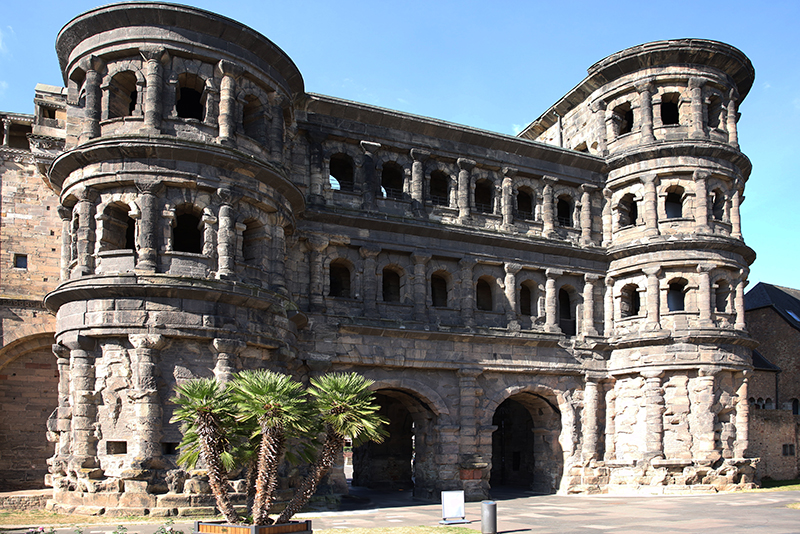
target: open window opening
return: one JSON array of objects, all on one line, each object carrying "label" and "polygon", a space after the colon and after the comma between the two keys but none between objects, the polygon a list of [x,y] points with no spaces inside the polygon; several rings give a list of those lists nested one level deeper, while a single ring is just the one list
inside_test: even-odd
[{"label": "open window opening", "polygon": [[185,73],[179,76],[178,81],[178,90],[176,106],[176,110],[178,117],[196,119],[200,121],[204,121],[204,106],[203,102],[204,80],[195,74]]},{"label": "open window opening", "polygon": [[576,305],[571,296],[570,288],[563,287],[559,289],[558,296],[558,309],[559,325],[563,333],[567,336],[576,336]]},{"label": "open window opening", "polygon": [[661,121],[663,125],[678,125],[680,122],[679,106],[680,98],[680,93],[667,93],[662,96],[660,108]]},{"label": "open window opening", "polygon": [[383,268],[382,283],[382,293],[384,302],[400,302],[401,292],[401,278],[400,273],[390,267]]},{"label": "open window opening", "polygon": [[242,122],[244,134],[252,139],[263,143],[266,139],[266,125],[264,105],[259,98],[253,95],[246,95],[244,105],[242,109]]},{"label": "open window opening", "polygon": [[797,398],[793,398],[791,401],[791,407],[793,415],[800,415],[800,402]]},{"label": "open window opening", "polygon": [[384,198],[399,200],[403,199],[404,177],[404,172],[402,167],[395,162],[390,161],[383,164],[381,175],[381,188]]},{"label": "open window opening", "polygon": [[534,220],[534,209],[533,194],[531,190],[527,188],[520,188],[517,193],[517,217],[524,220]]},{"label": "open window opening", "polygon": [[557,199],[556,206],[556,218],[559,225],[565,227],[573,227],[572,206],[572,199],[567,195],[562,195]]},{"label": "open window opening", "polygon": [[354,190],[354,164],[352,158],[348,155],[340,153],[332,155],[329,163],[330,179],[331,189],[351,192]]},{"label": "open window opening", "polygon": [[135,74],[129,70],[115,74],[111,81],[109,89],[109,118],[118,118],[132,115],[137,105],[138,93]]},{"label": "open window opening", "polygon": [[101,231],[99,236],[100,246],[100,251],[115,250],[135,250],[135,235],[136,227],[135,220],[129,216],[130,207],[126,204],[122,202],[115,202],[107,206],[99,218],[101,225]]},{"label": "open window opening", "polygon": [[670,219],[673,218],[679,218],[683,217],[683,211],[684,189],[679,186],[674,186],[667,190],[664,207],[665,209],[666,218]]},{"label": "open window opening", "polygon": [[613,112],[613,123],[615,126],[617,136],[625,135],[632,131],[634,117],[630,102],[627,102],[616,107]]},{"label": "open window opening", "polygon": [[344,298],[351,298],[351,271],[348,265],[341,261],[335,261],[330,264],[329,273],[329,294],[331,297]]},{"label": "open window opening", "polygon": [[708,100],[707,105],[707,124],[709,129],[715,129],[720,128],[721,122],[721,118],[723,109],[722,105],[722,101],[720,97],[716,95],[712,95]]},{"label": "open window opening", "polygon": [[448,175],[444,172],[440,170],[436,170],[431,173],[430,178],[430,200],[432,205],[445,206],[449,206],[449,184],[450,180]]},{"label": "open window opening", "polygon": [[203,238],[202,223],[199,210],[190,205],[184,205],[176,210],[175,226],[173,229],[173,251],[180,252],[202,254]]},{"label": "open window opening", "polygon": [[715,189],[712,193],[712,215],[713,219],[721,221],[724,219],[725,211],[725,207],[726,201],[724,193],[720,189]]},{"label": "open window opening", "polygon": [[6,123],[6,125],[3,129],[3,142],[5,143],[7,137],[7,147],[25,150],[30,150],[30,146],[27,135],[32,133],[32,126],[28,124],[18,124],[11,122],[13,123]]},{"label": "open window opening", "polygon": [[447,279],[441,274],[434,273],[431,277],[431,302],[433,307],[447,307],[448,303],[448,288]]},{"label": "open window opening", "polygon": [[638,205],[633,194],[632,193],[628,193],[621,198],[618,204],[618,218],[619,226],[622,228],[636,225],[638,217]]},{"label": "open window opening", "polygon": [[669,283],[667,295],[667,304],[669,312],[677,312],[685,310],[685,295],[687,284],[687,280],[679,279]]},{"label": "open window opening", "polygon": [[622,318],[639,316],[641,310],[641,305],[639,289],[636,284],[627,284],[621,289],[620,304],[620,314]]},{"label": "open window opening", "polygon": [[480,278],[476,285],[476,306],[478,310],[485,311],[493,311],[493,297],[491,284],[486,279]]},{"label": "open window opening", "polygon": [[533,282],[529,281],[524,281],[520,287],[519,300],[520,314],[524,316],[537,316],[538,314],[535,308],[535,288]]},{"label": "open window opening", "polygon": [[476,182],[474,193],[474,202],[476,210],[481,213],[493,213],[493,185],[491,181],[485,179],[481,179]]},{"label": "open window opening", "polygon": [[267,234],[265,226],[256,219],[248,219],[244,221],[245,228],[242,234],[242,248],[241,253],[243,261],[248,264],[257,265],[266,254]]},{"label": "open window opening", "polygon": [[725,280],[719,280],[714,288],[715,294],[715,308],[717,313],[727,313],[729,306],[729,302],[731,294],[731,289],[729,283]]},{"label": "open window opening", "polygon": [[27,270],[28,266],[28,258],[27,254],[13,254],[13,260],[14,268],[23,270]]},{"label": "open window opening", "polygon": [[106,441],[106,454],[111,455],[120,455],[127,454],[127,441]]}]

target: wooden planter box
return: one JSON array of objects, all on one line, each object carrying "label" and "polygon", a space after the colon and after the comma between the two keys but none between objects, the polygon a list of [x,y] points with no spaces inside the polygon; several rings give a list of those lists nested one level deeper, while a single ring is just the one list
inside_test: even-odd
[{"label": "wooden planter box", "polygon": [[196,521],[194,531],[198,534],[282,534],[287,533],[308,534],[312,534],[312,529],[311,520],[295,521],[283,524],[263,525],[236,525],[213,522],[204,522]]}]

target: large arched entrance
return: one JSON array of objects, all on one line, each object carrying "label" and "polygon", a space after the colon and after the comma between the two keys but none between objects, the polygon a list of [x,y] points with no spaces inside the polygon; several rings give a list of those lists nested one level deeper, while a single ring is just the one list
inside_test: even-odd
[{"label": "large arched entrance", "polygon": [[353,472],[352,485],[383,490],[413,490],[415,497],[432,498],[437,477],[437,467],[434,461],[432,444],[435,440],[432,434],[435,415],[425,402],[411,393],[403,390],[381,389],[375,392],[376,401],[381,407],[379,414],[389,421],[387,428],[389,435],[382,444],[368,443],[353,450]]},{"label": "large arched entrance", "polygon": [[561,429],[561,415],[554,399],[536,393],[522,392],[508,398],[498,406],[491,422],[496,428],[492,435],[492,466],[490,476],[491,488],[509,487],[522,488],[544,494],[555,493],[558,489],[563,471],[563,454],[558,440]]}]

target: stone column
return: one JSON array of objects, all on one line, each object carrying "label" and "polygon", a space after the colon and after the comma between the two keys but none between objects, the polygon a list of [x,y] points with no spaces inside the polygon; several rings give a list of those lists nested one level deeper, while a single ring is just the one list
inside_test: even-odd
[{"label": "stone column", "polygon": [[430,152],[422,149],[414,148],[410,152],[413,161],[412,166],[411,190],[412,208],[419,216],[424,215],[424,161],[430,156]]},{"label": "stone column", "polygon": [[474,457],[478,449],[478,415],[477,411],[479,400],[483,395],[477,384],[477,378],[483,371],[475,368],[464,368],[457,371],[459,383],[459,418],[460,426],[459,447],[460,465],[470,460]]},{"label": "stone column", "polygon": [[622,119],[612,110],[606,109],[605,114],[605,128],[607,143],[614,141],[618,136],[619,127],[618,124]]},{"label": "stone column", "polygon": [[615,439],[616,431],[615,427],[616,407],[616,392],[614,388],[614,381],[610,380],[607,384],[606,403],[605,438],[605,442],[604,461],[615,460]]},{"label": "stone column", "polygon": [[163,417],[160,397],[158,393],[157,378],[160,373],[158,367],[158,362],[160,358],[160,350],[166,345],[167,340],[164,336],[157,334],[129,334],[128,338],[133,348],[131,352],[132,382],[133,387],[128,396],[134,401],[134,407],[136,418],[136,432],[132,433],[129,441],[132,446],[128,453],[132,457],[135,466],[144,468],[149,467],[151,460],[161,457],[161,445],[163,422]]},{"label": "stone column", "polygon": [[741,382],[737,392],[737,400],[735,416],[736,426],[736,439],[734,443],[734,456],[737,458],[745,458],[749,444],[749,417],[748,386],[749,378],[751,371],[746,370],[741,372]]},{"label": "stone column", "polygon": [[137,203],[140,210],[140,217],[138,223],[138,252],[136,270],[147,272],[155,272],[157,268],[157,260],[159,220],[159,202],[156,194],[161,190],[161,182],[142,180],[136,180],[135,184],[140,193]]},{"label": "stone column", "polygon": [[603,230],[603,235],[602,246],[607,247],[611,245],[613,237],[613,230],[612,207],[611,201],[613,194],[612,190],[604,187],[603,192],[604,202],[602,214]]},{"label": "stone column", "polygon": [[545,302],[545,313],[546,317],[545,326],[545,331],[557,333],[561,331],[558,324],[557,309],[556,279],[563,274],[563,271],[554,269],[546,269]]},{"label": "stone column", "polygon": [[431,259],[431,255],[421,251],[412,253],[411,258],[414,264],[414,284],[413,288],[414,294],[414,317],[416,321],[427,322],[427,283],[426,268],[427,262]]},{"label": "stone column", "polygon": [[3,127],[3,146],[7,147],[9,146],[10,128],[12,121],[8,119],[2,119]]},{"label": "stone column", "polygon": [[96,420],[96,402],[94,356],[95,340],[78,335],[63,343],[70,351],[70,365],[69,369],[70,383],[70,405],[72,410],[69,469],[80,476],[86,476],[87,471],[98,467],[97,452],[97,444],[98,438],[95,430]]},{"label": "stone column", "polygon": [[553,187],[557,182],[556,178],[545,176],[543,179],[544,183],[543,194],[542,212],[543,230],[543,237],[552,237],[555,235],[554,226],[554,208],[555,210]]},{"label": "stone column", "polygon": [[646,302],[647,315],[646,328],[649,330],[658,330],[661,328],[660,321],[660,285],[659,276],[662,270],[658,267],[649,267],[642,270],[647,277]]},{"label": "stone column", "polygon": [[745,313],[745,308],[744,291],[747,284],[748,284],[747,277],[749,273],[744,269],[740,271],[740,277],[736,285],[734,299],[734,307],[736,315],[735,324],[735,329],[743,331],[746,330]]},{"label": "stone column", "polygon": [[77,217],[78,223],[76,234],[77,264],[70,275],[74,278],[92,274],[94,269],[94,258],[93,254],[95,241],[95,232],[94,203],[98,195],[94,190],[86,188],[81,188],[75,191],[78,201],[73,209],[74,213]]},{"label": "stone column", "polygon": [[698,139],[707,138],[707,133],[705,129],[703,113],[703,90],[706,80],[700,78],[694,77],[689,79],[688,85],[690,93],[691,103],[691,115],[692,119],[691,130],[689,137],[693,139]]},{"label": "stone column", "polygon": [[516,168],[504,167],[502,170],[504,177],[502,181],[501,210],[503,220],[502,225],[502,229],[510,232],[513,228],[514,197],[513,192],[513,179],[518,171]]},{"label": "stone column", "polygon": [[462,158],[458,158],[457,163],[459,168],[458,181],[458,197],[459,221],[462,222],[469,218],[470,214],[471,197],[471,171],[477,163],[473,160]]},{"label": "stone column", "polygon": [[590,108],[595,117],[595,128],[597,132],[598,151],[601,156],[605,156],[608,152],[607,145],[606,120],[606,111],[607,105],[605,101],[599,100],[594,102],[590,106]]},{"label": "stone column", "polygon": [[71,232],[72,210],[64,206],[58,205],[58,213],[62,222],[60,272],[60,279],[63,281],[68,279],[70,275],[71,251]]},{"label": "stone column", "polygon": [[645,380],[646,417],[645,424],[645,459],[650,460],[654,458],[664,458],[663,437],[664,432],[663,425],[663,415],[665,410],[664,393],[661,382],[661,377],[664,371],[648,370],[641,373]]},{"label": "stone column", "polygon": [[316,132],[308,132],[307,136],[309,148],[309,161],[310,185],[309,202],[311,205],[320,206],[325,204],[325,199],[323,195],[326,182],[329,183],[330,172],[325,173],[323,143],[327,135]]},{"label": "stone column", "polygon": [[699,323],[700,327],[709,328],[714,326],[711,316],[711,292],[710,273],[714,266],[713,264],[699,264],[696,269],[698,273],[698,297]]},{"label": "stone column", "polygon": [[604,334],[607,338],[613,334],[614,324],[613,288],[614,284],[614,279],[611,277],[605,277],[605,284],[606,287],[604,305]]},{"label": "stone column", "polygon": [[221,76],[220,91],[219,118],[218,124],[219,128],[219,140],[221,144],[230,145],[235,144],[235,139],[236,127],[238,120],[237,114],[236,93],[236,80],[243,73],[243,68],[227,60],[220,60],[217,64],[217,74]]},{"label": "stone column", "polygon": [[732,88],[729,94],[726,119],[727,123],[728,143],[738,150],[739,149],[737,125],[738,118],[737,105],[739,98],[736,88]]},{"label": "stone column", "polygon": [[518,315],[518,305],[517,298],[516,277],[517,273],[521,270],[522,266],[517,263],[511,263],[507,262],[504,266],[505,274],[504,284],[505,288],[506,306],[506,318],[507,324],[510,329],[519,328]]},{"label": "stone column", "polygon": [[656,175],[651,174],[642,177],[642,181],[644,185],[644,193],[643,197],[644,207],[645,231],[645,236],[654,236],[659,235],[658,222],[656,182]]},{"label": "stone column", "polygon": [[284,117],[283,108],[286,102],[286,98],[282,95],[275,93],[272,98],[271,107],[271,120],[269,126],[270,159],[275,162],[281,162],[283,158],[284,138]]},{"label": "stone column", "polygon": [[582,184],[580,188],[582,192],[581,201],[580,219],[581,231],[581,244],[585,246],[594,245],[592,238],[592,210],[591,193],[598,189],[596,186],[588,184]]},{"label": "stone column", "polygon": [[220,383],[225,384],[231,381],[236,370],[235,360],[241,352],[246,347],[246,343],[239,340],[220,338],[213,338],[211,345],[211,350],[217,354],[214,372],[215,377]]},{"label": "stone column", "polygon": [[582,426],[583,444],[582,451],[583,461],[585,464],[597,459],[598,429],[598,413],[599,397],[598,382],[601,376],[590,373],[585,374],[584,405]]},{"label": "stone column", "polygon": [[476,262],[471,258],[464,258],[459,261],[461,293],[461,315],[466,326],[474,326],[475,290],[473,282],[473,268]]},{"label": "stone column", "polygon": [[102,98],[100,86],[102,80],[102,76],[101,72],[104,67],[103,61],[99,58],[92,56],[88,61],[84,86],[85,88],[85,113],[80,140],[82,143],[101,135],[100,124]]},{"label": "stone column", "polygon": [[651,81],[647,80],[636,83],[635,87],[639,93],[640,101],[641,127],[642,143],[649,143],[655,140],[653,132],[653,120],[652,95],[654,87]]},{"label": "stone column", "polygon": [[235,261],[237,254],[237,248],[236,217],[233,205],[238,199],[239,195],[235,194],[231,189],[219,188],[217,194],[221,203],[219,210],[218,220],[217,241],[218,268],[217,277],[220,279],[232,279],[235,275]]},{"label": "stone column", "polygon": [[743,199],[742,192],[737,182],[734,186],[733,195],[731,201],[731,210],[730,217],[732,228],[731,233],[731,237],[741,240],[743,236],[741,230],[740,208],[741,200]]},{"label": "stone column", "polygon": [[362,293],[364,297],[364,305],[365,315],[369,317],[378,317],[377,306],[377,276],[376,269],[377,261],[376,259],[381,250],[378,246],[362,246],[359,250],[360,254],[364,261],[363,273],[364,271]]},{"label": "stone column", "polygon": [[584,274],[583,309],[583,334],[589,336],[597,336],[598,334],[594,322],[594,293],[595,283],[600,279],[600,275],[590,274]]},{"label": "stone column", "polygon": [[360,144],[364,152],[362,167],[364,171],[364,187],[362,195],[363,202],[362,207],[364,209],[373,211],[377,209],[376,197],[380,189],[380,182],[377,177],[375,171],[375,166],[374,155],[381,146],[380,144],[361,140]]},{"label": "stone column", "polygon": [[288,290],[286,286],[286,280],[285,276],[286,268],[286,250],[285,227],[291,225],[293,221],[283,213],[279,212],[274,215],[272,254],[273,255],[272,268],[270,273],[271,285],[275,291],[283,295],[288,295]]},{"label": "stone column", "polygon": [[50,472],[65,475],[70,451],[70,441],[72,412],[70,404],[70,350],[62,344],[52,344],[52,351],[56,357],[59,374],[58,391],[58,405],[55,412],[55,428],[50,428],[48,423],[48,429],[55,434],[56,440],[55,453]]},{"label": "stone column", "polygon": [[692,391],[693,395],[691,399],[692,411],[692,420],[690,420],[690,428],[693,438],[692,455],[696,461],[713,463],[722,456],[716,449],[715,436],[715,415],[713,411],[713,407],[715,400],[714,390],[715,382],[715,375],[719,369],[711,367],[712,368],[701,368]]},{"label": "stone column", "polygon": [[710,172],[702,170],[694,170],[693,177],[695,184],[695,232],[698,234],[706,234],[710,233],[708,221],[708,199],[707,182]]},{"label": "stone column", "polygon": [[324,287],[324,252],[329,245],[329,241],[327,237],[316,234],[312,234],[307,241],[310,256],[309,267],[310,284],[309,285],[309,310],[313,312],[325,312]]},{"label": "stone column", "polygon": [[139,51],[145,62],[144,68],[146,83],[146,87],[144,99],[144,118],[143,127],[145,131],[156,133],[160,133],[161,123],[163,116],[163,94],[162,90],[163,82],[163,72],[162,61],[166,61],[170,58],[164,48],[146,48]]}]

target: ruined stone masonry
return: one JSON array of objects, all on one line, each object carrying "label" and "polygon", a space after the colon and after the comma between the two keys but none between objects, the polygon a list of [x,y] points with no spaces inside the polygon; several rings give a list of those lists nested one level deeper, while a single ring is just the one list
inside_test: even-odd
[{"label": "ruined stone masonry", "polygon": [[[306,92],[300,72],[288,56],[267,38],[231,19],[185,6],[136,2],[96,8],[70,21],[56,39],[66,89],[37,86],[36,117],[3,114],[7,142],[3,147],[3,311],[12,310],[9,276],[51,275],[28,280],[18,314],[50,317],[34,302],[40,295],[56,319],[27,324],[27,334],[5,320],[0,374],[32,354],[52,377],[40,424],[54,448],[46,476],[55,507],[121,513],[171,514],[213,505],[202,471],[185,472],[175,464],[179,433],[168,401],[177,382],[204,375],[227,381],[236,370],[266,367],[304,380],[328,371],[358,371],[375,381],[374,389],[389,422],[390,440],[354,450],[354,485],[412,489],[419,498],[437,499],[440,490],[464,489],[468,499],[485,499],[493,487],[514,486],[559,493],[671,493],[745,487],[752,483],[756,460],[748,457],[748,380],[753,342],[745,330],[743,292],[755,254],[742,240],[739,209],[751,165],[737,144],[738,107],[755,79],[750,60],[729,44],[697,39],[661,41],[626,49],[591,66],[585,79],[515,138]],[[10,179],[40,194],[48,245],[10,241],[7,194]],[[323,491],[346,492],[342,466],[337,466]],[[14,131],[27,126],[28,147]],[[298,474],[287,469],[286,488]],[[9,268],[23,254],[28,264]]]}]

